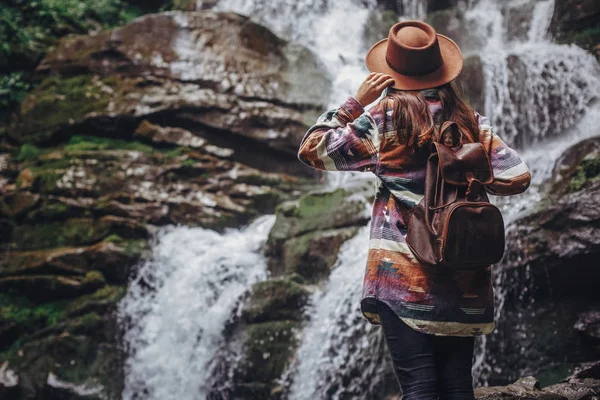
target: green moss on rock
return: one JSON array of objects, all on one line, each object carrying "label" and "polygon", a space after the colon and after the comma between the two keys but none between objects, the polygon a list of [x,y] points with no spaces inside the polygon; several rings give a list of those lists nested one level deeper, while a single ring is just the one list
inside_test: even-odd
[{"label": "green moss on rock", "polygon": [[300,320],[302,317],[302,309],[306,301],[308,294],[306,288],[289,277],[272,279],[254,285],[252,291],[252,298],[250,302],[244,309],[244,319],[249,322],[260,322],[278,320]]},{"label": "green moss on rock", "polygon": [[569,183],[567,187],[567,191],[569,193],[578,191],[588,186],[592,182],[598,179],[600,175],[600,157],[596,158],[586,159],[582,161],[573,174]]},{"label": "green moss on rock", "polygon": [[0,293],[0,319],[4,322],[13,322],[22,324],[28,327],[52,325],[55,324],[64,317],[65,300],[46,303],[38,304],[33,303],[26,297],[18,295],[13,295],[6,293]]},{"label": "green moss on rock", "polygon": [[296,331],[299,325],[298,321],[275,321],[248,325],[248,338],[245,345],[244,370],[243,382],[255,382],[272,383],[275,379],[279,378],[287,366],[294,353],[297,344]]},{"label": "green moss on rock", "polygon": [[101,219],[96,220],[87,218],[73,218],[58,222],[53,222],[34,225],[20,225],[16,226],[13,232],[14,247],[19,250],[32,250],[57,247],[87,245],[98,241],[109,235],[112,224],[108,221]]},{"label": "green moss on rock", "polygon": [[69,153],[74,152],[72,153],[87,151],[99,151],[112,149],[116,149],[138,151],[146,153],[153,153],[155,150],[152,146],[136,141],[93,136],[87,136],[75,135],[70,138],[69,142],[65,145],[64,150]]},{"label": "green moss on rock", "polygon": [[368,220],[367,205],[364,199],[357,196],[351,196],[349,192],[341,188],[333,191],[321,191],[309,193],[303,196],[297,201],[284,202],[276,208],[276,221],[269,235],[268,244],[270,254],[275,255],[280,254],[282,245],[285,240],[311,231],[356,225],[360,225]]},{"label": "green moss on rock", "polygon": [[35,89],[28,95],[21,105],[19,121],[18,126],[10,133],[14,138],[23,142],[32,143],[42,143],[52,138],[56,131],[68,125],[82,122],[88,114],[105,110],[111,97],[102,88],[102,83],[99,78],[91,75],[81,75],[76,77],[65,78],[53,76],[47,78]]},{"label": "green moss on rock", "polygon": [[[318,280],[328,275],[338,256],[339,249],[344,242],[355,235],[360,227],[349,227],[337,229],[313,231],[300,236],[289,239],[283,243],[282,257],[285,273],[296,273],[310,281]],[[278,260],[271,260],[270,264],[281,262]],[[276,265],[271,265],[272,269],[277,270]]]},{"label": "green moss on rock", "polygon": [[19,153],[17,157],[19,161],[30,161],[37,160],[39,157],[41,153],[40,149],[34,145],[26,143],[22,145],[19,151]]}]

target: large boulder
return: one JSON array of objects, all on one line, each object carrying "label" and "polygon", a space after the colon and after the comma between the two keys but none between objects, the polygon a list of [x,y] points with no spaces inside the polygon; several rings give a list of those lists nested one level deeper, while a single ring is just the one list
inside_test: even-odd
[{"label": "large boulder", "polygon": [[358,227],[366,224],[370,218],[370,205],[367,199],[364,186],[359,184],[357,187],[344,189],[324,189],[311,191],[298,199],[279,204],[276,209],[276,221],[269,235],[266,245],[266,253],[269,257],[269,267],[274,274],[297,273],[310,281],[316,281],[328,276],[329,272],[335,261],[341,245],[356,234]]},{"label": "large boulder", "polygon": [[315,56],[307,49],[297,44],[280,39],[267,29],[238,14],[230,13],[200,12],[173,12],[144,16],[123,27],[93,36],[79,36],[63,39],[39,66],[39,74],[47,77],[23,102],[18,120],[9,132],[12,137],[21,142],[48,143],[62,139],[76,132],[90,132],[130,137],[141,119],[164,122],[176,127],[187,127],[194,135],[210,139],[216,145],[235,148],[235,156],[243,163],[280,170],[287,166],[297,172],[307,172],[299,167],[295,156],[300,139],[308,127],[323,110],[329,85]]}]

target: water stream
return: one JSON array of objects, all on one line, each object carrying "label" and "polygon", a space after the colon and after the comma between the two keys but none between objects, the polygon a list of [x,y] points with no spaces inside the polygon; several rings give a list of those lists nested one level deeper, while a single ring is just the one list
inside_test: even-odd
[{"label": "water stream", "polygon": [[217,354],[225,345],[223,336],[227,323],[239,312],[244,296],[253,283],[266,279],[267,271],[266,263],[260,251],[274,222],[273,214],[261,217],[242,230],[230,230],[223,234],[207,229],[183,227],[167,227],[157,234],[152,257],[141,266],[124,299],[120,304],[119,315],[122,326],[127,326],[124,342],[129,357],[125,366],[126,374],[124,400],[142,399],[147,400],[189,400],[205,398],[210,391],[218,363]]}]

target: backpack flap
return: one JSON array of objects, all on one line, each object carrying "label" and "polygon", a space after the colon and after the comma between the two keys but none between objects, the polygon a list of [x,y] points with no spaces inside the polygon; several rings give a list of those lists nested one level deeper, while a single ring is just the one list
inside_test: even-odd
[{"label": "backpack flap", "polygon": [[459,186],[468,186],[470,182],[474,180],[479,181],[483,186],[493,182],[493,172],[490,160],[485,149],[481,143],[467,143],[451,148],[439,143],[435,143],[439,162],[439,171],[444,181],[451,184]]}]

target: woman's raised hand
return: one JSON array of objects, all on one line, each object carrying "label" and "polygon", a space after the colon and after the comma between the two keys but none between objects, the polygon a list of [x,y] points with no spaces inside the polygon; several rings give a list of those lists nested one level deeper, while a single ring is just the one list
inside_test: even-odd
[{"label": "woman's raised hand", "polygon": [[362,83],[358,89],[354,97],[363,107],[375,101],[380,95],[383,90],[394,83],[394,79],[389,75],[382,73],[371,72]]}]

